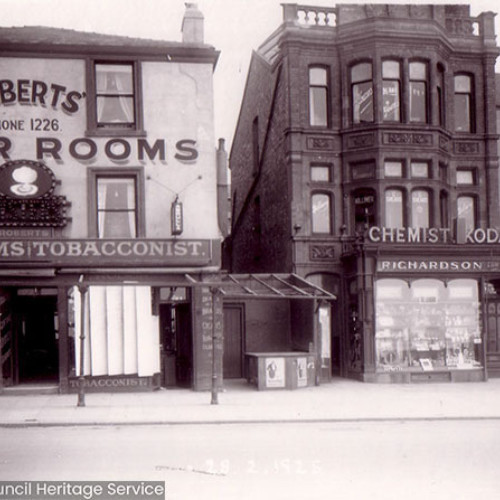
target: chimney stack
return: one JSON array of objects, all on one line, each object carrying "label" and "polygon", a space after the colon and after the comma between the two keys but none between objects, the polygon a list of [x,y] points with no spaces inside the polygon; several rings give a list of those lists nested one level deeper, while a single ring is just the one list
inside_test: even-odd
[{"label": "chimney stack", "polygon": [[182,40],[186,43],[204,43],[204,17],[196,3],[185,3],[186,9],[182,24]]}]

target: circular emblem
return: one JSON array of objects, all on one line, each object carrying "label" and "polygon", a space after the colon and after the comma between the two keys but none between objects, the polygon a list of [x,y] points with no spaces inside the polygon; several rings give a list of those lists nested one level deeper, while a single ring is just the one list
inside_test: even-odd
[{"label": "circular emblem", "polygon": [[41,198],[50,193],[54,190],[56,182],[53,172],[46,166],[42,163],[28,160],[15,160],[6,163],[0,167],[0,196],[4,196],[12,198],[23,199]]}]

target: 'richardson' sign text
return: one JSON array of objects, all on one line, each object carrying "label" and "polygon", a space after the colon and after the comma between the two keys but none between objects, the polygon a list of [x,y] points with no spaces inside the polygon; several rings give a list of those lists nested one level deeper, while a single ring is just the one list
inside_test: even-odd
[{"label": "'richardson' sign text", "polygon": [[211,240],[143,240],[135,239],[117,240],[96,239],[89,240],[0,240],[0,262],[46,262],[51,264],[90,265],[134,264],[139,266],[156,265],[204,265],[212,262],[212,246],[215,242]]},{"label": "'richardson' sign text", "polygon": [[402,259],[386,259],[382,258],[377,261],[377,272],[411,272],[415,273],[424,272],[449,272],[453,273],[460,272],[500,271],[500,262],[490,261],[467,260],[431,259],[414,258]]}]

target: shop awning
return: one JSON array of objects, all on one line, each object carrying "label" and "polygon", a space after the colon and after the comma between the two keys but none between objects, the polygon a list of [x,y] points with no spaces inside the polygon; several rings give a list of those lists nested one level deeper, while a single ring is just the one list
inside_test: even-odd
[{"label": "shop awning", "polygon": [[292,299],[307,299],[336,300],[337,297],[333,294],[297,275],[293,274],[220,274],[218,281],[208,282],[202,282],[198,281],[190,275],[186,275],[187,279],[194,285],[205,286],[213,286],[217,288],[225,298],[254,299],[275,299],[279,298]]}]

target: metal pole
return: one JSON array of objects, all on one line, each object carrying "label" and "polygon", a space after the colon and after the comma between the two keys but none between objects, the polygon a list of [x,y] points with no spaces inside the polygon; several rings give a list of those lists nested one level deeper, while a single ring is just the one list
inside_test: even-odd
[{"label": "metal pole", "polygon": [[77,407],[85,407],[85,388],[84,365],[85,328],[86,308],[86,294],[88,290],[88,286],[82,284],[82,276],[78,285],[78,289],[80,293],[81,300],[80,309],[80,372],[79,376],[78,393],[78,400]]},{"label": "metal pole", "polygon": [[216,313],[215,315],[216,307],[215,300],[218,289],[215,287],[211,287],[210,289],[212,297],[212,374],[211,397],[211,405],[219,405],[218,396],[218,390],[217,383],[218,379],[217,372],[217,366],[216,359],[217,347],[216,320]]}]

